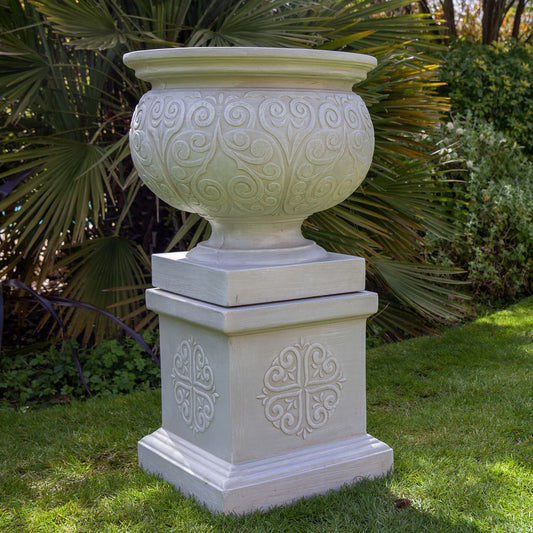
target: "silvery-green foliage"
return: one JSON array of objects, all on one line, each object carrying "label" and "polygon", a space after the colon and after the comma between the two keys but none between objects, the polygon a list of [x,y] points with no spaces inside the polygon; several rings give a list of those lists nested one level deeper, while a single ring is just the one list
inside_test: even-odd
[{"label": "silvery-green foliage", "polygon": [[497,130],[493,125],[483,120],[475,120],[471,114],[464,117],[458,117],[443,126],[438,152],[443,166],[456,169],[452,175],[457,181],[454,185],[454,197],[462,213],[455,223],[455,232],[451,241],[440,239],[433,242],[432,257],[466,270],[473,297],[477,301],[489,304],[501,301],[511,301],[533,293],[533,162],[516,142]]}]

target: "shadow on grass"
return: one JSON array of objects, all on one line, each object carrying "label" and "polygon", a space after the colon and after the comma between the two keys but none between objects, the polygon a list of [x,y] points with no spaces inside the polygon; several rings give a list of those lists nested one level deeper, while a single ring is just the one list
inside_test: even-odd
[{"label": "shadow on grass", "polygon": [[529,298],[516,305],[467,325],[448,330],[441,337],[421,338],[379,348],[368,352],[368,408],[369,432],[394,448],[396,471],[391,481],[395,491],[405,487],[420,494],[437,509],[447,508],[447,516],[459,516],[483,525],[483,531],[527,531],[530,526],[528,514],[523,510],[531,506],[531,452],[533,417],[530,376],[533,369],[533,298]]},{"label": "shadow on grass", "polygon": [[432,533],[441,532],[474,533],[480,531],[476,527],[463,521],[451,521],[419,508],[416,500],[410,507],[398,508],[394,503],[399,497],[388,489],[388,478],[371,481],[363,481],[323,495],[300,500],[292,504],[265,512],[256,512],[240,517],[224,517],[220,515],[205,514],[203,519],[212,526],[214,531],[235,532],[259,532],[308,533],[351,532],[355,533],[380,532],[395,532]]},{"label": "shadow on grass", "polygon": [[[64,504],[46,508],[41,505],[34,508],[31,519],[18,515],[22,520],[12,523],[18,527],[4,531],[30,532],[47,531],[104,532],[153,533],[165,532],[278,533],[400,533],[404,532],[421,533],[451,532],[456,533],[476,533],[480,531],[477,527],[460,519],[453,521],[427,510],[421,509],[415,500],[411,507],[397,508],[394,503],[398,496],[388,489],[388,479],[364,481],[357,484],[265,512],[258,511],[242,516],[227,516],[211,512],[191,498],[186,498],[167,484],[151,476],[138,476],[139,485],[126,478],[113,492],[106,492],[99,501],[81,498],[76,493],[62,493]],[[87,480],[88,483],[99,483],[95,480]],[[64,516],[70,512],[70,517]]]},{"label": "shadow on grass", "polygon": [[411,507],[398,508],[393,504],[399,497],[391,493],[387,486],[387,480],[364,481],[324,495],[298,501],[292,504],[264,512],[256,512],[239,517],[214,515],[202,508],[202,522],[209,525],[215,532],[276,532],[298,533],[351,532],[355,533],[380,532],[433,532],[431,533],[450,531],[461,533],[474,533],[480,531],[475,526],[459,521],[452,522],[427,511],[418,508],[415,501]]}]

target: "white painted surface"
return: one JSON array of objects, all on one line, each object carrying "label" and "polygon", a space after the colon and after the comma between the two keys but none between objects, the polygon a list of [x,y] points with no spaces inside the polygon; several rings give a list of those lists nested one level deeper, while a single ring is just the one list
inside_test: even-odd
[{"label": "white painted surface", "polygon": [[139,441],[139,462],[144,469],[159,476],[182,490],[185,495],[192,496],[212,510],[228,513],[244,513],[258,509],[265,509],[290,502],[303,497],[319,494],[365,479],[372,479],[386,474],[392,468],[393,452],[387,445],[367,434],[310,447],[301,450],[238,464],[232,464],[219,458],[163,429],[158,430]]},{"label": "white painted surface", "polygon": [[189,260],[202,264],[258,266],[300,263],[324,259],[327,252],[301,235],[301,224],[310,214],[330,208],[347,198],[363,180],[371,163],[374,147],[374,133],[369,113],[363,101],[351,88],[377,64],[374,58],[357,54],[316,50],[235,48],[191,48],[138,51],[124,56],[125,63],[135,69],[138,77],[150,81],[154,86],[139,101],[132,119],[130,131],[131,155],[140,177],[155,194],[174,207],[199,214],[211,222],[211,237],[189,253]]},{"label": "white painted surface", "polygon": [[[302,447],[366,433],[365,366],[365,315],[358,314],[356,303],[369,305],[376,301],[374,293],[359,293],[339,297],[338,303],[326,298],[226,309],[153,289],[148,294],[157,297],[157,308],[152,297],[149,304],[160,313],[160,320],[163,410],[163,427],[194,442],[210,452],[232,462],[240,462],[298,449]],[[182,415],[172,375],[184,342],[199,346],[213,374],[216,393],[216,412],[208,428],[202,432],[194,431]],[[271,369],[285,353],[285,376],[281,368],[277,371],[283,389],[278,398],[263,398],[266,389],[276,389]],[[337,366],[343,376],[338,389],[331,370]],[[292,403],[292,407],[280,413],[280,419],[273,423],[273,413]],[[318,346],[314,352],[307,354],[306,346]],[[171,304],[180,303],[179,314]],[[214,320],[211,314],[216,312],[221,320]],[[328,418],[322,425],[322,413]],[[335,403],[334,408],[329,410],[327,406]]]},{"label": "white painted surface", "polygon": [[294,265],[264,266],[251,268],[242,266],[238,267],[220,266],[214,264],[202,265],[189,261],[185,252],[154,254],[152,258],[153,285],[164,290],[222,306],[230,307],[355,292],[365,290],[365,262],[363,258],[339,254],[329,253],[322,260]]},{"label": "white painted surface", "polygon": [[301,235],[301,223],[310,215],[340,203],[358,187],[369,169],[374,147],[373,128],[367,108],[351,87],[376,65],[375,58],[349,53],[294,49],[235,48],[152,49],[127,54],[123,61],[154,86],[137,105],[130,131],[131,156],[143,181],[164,201],[182,210],[198,213],[211,223],[212,236],[187,254],[161,254],[153,257],[155,289],[147,290],[147,305],[160,315],[162,391],[162,428],[139,441],[139,462],[144,469],[155,473],[215,510],[240,513],[270,507],[356,481],[386,474],[392,467],[392,449],[366,434],[365,363],[365,320],[377,310],[377,295],[364,291],[364,260],[330,253]]},{"label": "white painted surface", "polygon": [[[160,314],[162,381],[162,429],[141,441],[139,450],[142,467],[161,476],[214,509],[230,512],[241,512],[288,502],[293,499],[339,487],[358,478],[385,474],[392,467],[392,451],[380,442],[377,456],[366,444],[347,451],[345,442],[367,442],[365,378],[365,319],[378,308],[376,294],[364,291],[341,295],[235,307],[222,307],[157,289],[147,291],[148,306]],[[205,470],[221,469],[220,477],[206,482]],[[272,478],[264,479],[264,472],[253,474],[262,463],[267,471],[274,467]],[[280,456],[290,458],[291,466],[278,467]],[[313,450],[325,450],[319,461]],[[340,452],[339,458],[329,454]]]},{"label": "white painted surface", "polygon": [[228,308],[171,293],[160,289],[150,289],[146,291],[147,306],[160,314],[175,317],[182,321],[230,334],[240,334],[255,331],[286,328],[304,324],[339,321],[355,317],[366,318],[377,311],[377,294],[368,291],[330,296],[243,306]]},{"label": "white painted surface", "polygon": [[135,51],[124,55],[124,63],[135,71],[138,78],[151,82],[155,88],[220,86],[235,87],[296,87],[337,87],[343,90],[351,90],[352,86],[366,77],[366,73],[377,65],[376,59],[368,55],[342,52],[291,48],[241,47],[188,47]]}]

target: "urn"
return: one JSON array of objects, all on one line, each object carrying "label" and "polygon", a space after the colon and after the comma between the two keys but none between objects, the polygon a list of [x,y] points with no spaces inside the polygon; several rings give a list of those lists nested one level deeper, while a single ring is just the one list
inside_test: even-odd
[{"label": "urn", "polygon": [[126,54],[124,62],[153,87],[139,101],[133,116],[130,133],[131,154],[141,179],[156,195],[177,209],[197,213],[210,222],[211,237],[188,252],[153,254],[153,288],[147,291],[147,307],[160,315],[162,427],[138,441],[139,464],[217,512],[242,513],[288,503],[295,499],[325,492],[359,480],[384,475],[393,467],[393,450],[366,432],[365,358],[365,320],[377,310],[377,294],[366,291],[364,259],[330,252],[303,237],[300,226],[309,215],[340,203],[354,192],[369,170],[374,148],[373,128],[367,108],[353,88],[377,62],[370,56],[330,51],[262,48],[190,48],[139,51]]},{"label": "urn", "polygon": [[136,51],[125,55],[124,63],[136,71],[137,77],[151,83],[152,88],[140,100],[133,115],[130,136],[132,158],[142,180],[160,199],[181,210],[197,213],[209,221],[212,231],[210,238],[189,253],[188,260],[206,264],[251,266],[302,263],[325,258],[326,251],[301,235],[301,224],[309,215],[336,205],[351,195],[364,178],[370,166],[374,147],[373,127],[365,103],[352,89],[376,64],[374,57],[352,53],[301,49],[220,47],[216,48],[183,48]]}]

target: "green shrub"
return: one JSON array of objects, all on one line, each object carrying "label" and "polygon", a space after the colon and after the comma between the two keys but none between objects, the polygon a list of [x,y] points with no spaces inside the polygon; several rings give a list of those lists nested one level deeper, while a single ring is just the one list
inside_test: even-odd
[{"label": "green shrub", "polygon": [[466,270],[472,294],[476,302],[486,305],[508,302],[533,293],[533,163],[516,143],[509,141],[504,134],[497,132],[492,124],[468,116],[445,125],[439,151],[443,165],[456,168],[454,190],[455,201],[463,204],[463,216],[455,222],[456,233],[449,242],[441,239],[433,242],[434,247],[430,255],[433,260],[455,265]]},{"label": "green shrub", "polygon": [[492,122],[497,130],[501,131],[524,147],[529,154],[533,154],[533,46],[516,43],[496,43],[489,46],[458,40],[452,44],[445,57],[441,70],[441,80],[448,83],[444,90],[450,98],[453,112],[459,114],[465,114],[470,111],[476,118]]},{"label": "green shrub", "polygon": [[[4,353],[0,359],[0,403],[12,405],[17,408],[30,405],[64,402],[76,398],[85,398],[87,394],[79,378],[73,361],[71,347],[75,350],[82,366],[85,379],[93,395],[111,395],[130,392],[134,390],[154,388],[160,385],[160,370],[136,342],[128,337],[121,341],[113,340],[104,340],[94,349],[82,348],[74,341],[60,345],[52,345],[47,350],[25,353],[14,350],[10,353]],[[155,344],[155,334],[144,337],[149,344]]]}]

